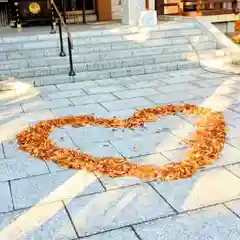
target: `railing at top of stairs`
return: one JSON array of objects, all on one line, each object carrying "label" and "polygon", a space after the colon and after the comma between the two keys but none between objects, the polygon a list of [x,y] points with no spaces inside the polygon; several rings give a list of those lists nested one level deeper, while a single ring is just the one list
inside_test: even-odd
[{"label": "railing at top of stairs", "polygon": [[[63,42],[62,29],[62,25],[65,30],[67,34],[67,38],[69,57],[69,66],[70,64],[69,76],[75,76],[76,74],[73,68],[73,62],[72,55],[73,43],[72,39],[71,34],[67,25],[66,24],[65,17],[63,18],[61,14],[54,1],[55,0],[51,0],[50,2],[52,7],[52,10],[54,10],[58,17],[59,34],[60,46],[60,54],[58,54],[62,57],[65,57],[66,55],[64,51]],[[55,27],[53,23],[52,24],[52,33],[56,32],[54,27]],[[64,9],[64,5],[63,7],[62,2],[61,0],[61,5],[62,11]],[[65,14],[62,15],[65,16]]]}]

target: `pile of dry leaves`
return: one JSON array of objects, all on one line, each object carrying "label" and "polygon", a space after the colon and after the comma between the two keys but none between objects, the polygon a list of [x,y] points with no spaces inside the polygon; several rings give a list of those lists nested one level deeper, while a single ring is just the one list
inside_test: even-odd
[{"label": "pile of dry leaves", "polygon": [[[130,176],[141,178],[164,180],[168,180],[191,177],[197,170],[205,165],[209,164],[218,159],[223,148],[226,138],[226,125],[224,119],[223,113],[215,112],[208,108],[200,107],[193,105],[187,104],[183,105],[168,105],[145,109],[136,111],[131,118],[123,120],[112,118],[105,119],[87,115],[79,116],[73,116],[42,121],[17,134],[19,147],[23,151],[30,153],[33,157],[38,157],[43,160],[51,160],[63,167],[75,169],[84,169],[90,172],[97,172],[111,177]],[[104,157],[102,158],[92,156],[92,155],[79,152],[73,149],[64,148],[60,148],[48,137],[53,129],[61,127],[65,125],[71,125],[74,127],[83,127],[87,125],[120,128],[129,128],[134,129],[142,126],[147,122],[152,122],[157,121],[159,116],[173,115],[177,113],[183,113],[187,115],[199,117],[199,121],[196,123],[197,129],[190,140],[184,141],[191,149],[186,155],[185,159],[178,163],[171,163],[159,168],[149,165],[139,165],[131,162],[125,158]]]}]

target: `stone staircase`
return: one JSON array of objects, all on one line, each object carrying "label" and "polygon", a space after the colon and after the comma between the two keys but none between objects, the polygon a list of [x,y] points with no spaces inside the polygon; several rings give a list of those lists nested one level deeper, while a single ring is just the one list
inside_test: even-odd
[{"label": "stone staircase", "polygon": [[[68,57],[60,57],[59,35],[42,34],[23,36],[9,36],[0,38],[0,71],[3,80],[11,78],[36,86],[92,80],[115,78],[139,75],[157,73],[163,71],[194,68],[199,67],[199,59],[204,59],[223,58],[227,56],[225,49],[217,49],[217,44],[210,35],[203,34],[202,30],[193,22],[177,22],[173,23],[160,24],[152,27],[134,27],[120,26],[107,29],[91,30],[72,32],[73,44],[74,44],[73,57],[74,69],[76,73],[75,77],[68,77],[69,67],[69,62]],[[65,52],[68,52],[67,46],[65,45]],[[196,49],[199,55],[197,58]]]}]

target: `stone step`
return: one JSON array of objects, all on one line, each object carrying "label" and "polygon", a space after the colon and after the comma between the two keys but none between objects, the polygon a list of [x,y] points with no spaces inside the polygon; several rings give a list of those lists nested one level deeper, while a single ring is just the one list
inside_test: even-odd
[{"label": "stone step", "polygon": [[176,62],[171,62],[158,64],[154,64],[142,66],[138,66],[122,68],[118,68],[98,71],[82,72],[73,77],[69,77],[67,74],[67,69],[64,74],[54,75],[49,75],[43,76],[39,75],[31,77],[25,77],[20,79],[18,78],[9,78],[7,75],[1,78],[0,84],[8,81],[15,82],[13,81],[24,83],[29,85],[38,86],[50,85],[68,83],[73,82],[105,79],[114,78],[125,77],[139,75],[147,74],[156,73],[164,71],[169,71],[181,69],[189,69],[194,68],[198,66],[198,62],[188,61],[174,61]]},{"label": "stone step", "polygon": [[[80,54],[94,54],[112,51],[120,50],[135,49],[139,49],[153,47],[159,47],[161,46],[170,47],[177,44],[188,44],[189,40],[193,43],[203,42],[207,42],[211,40],[209,36],[198,35],[200,36],[194,36],[188,40],[187,38],[183,38],[179,37],[180,38],[157,39],[150,39],[146,41],[142,42],[127,42],[123,43],[107,44],[93,45],[86,47],[81,46],[73,48],[73,55]],[[29,50],[13,51],[4,53],[0,53],[0,60],[26,59],[40,57],[40,58],[44,57],[55,56],[55,57],[59,56],[60,48],[52,48],[50,49],[43,49]],[[68,51],[66,45],[64,48],[67,55]]]},{"label": "stone step", "polygon": [[174,62],[165,63],[159,64],[154,64],[142,66],[138,66],[125,68],[111,69],[100,71],[83,72],[72,78],[65,75],[65,80],[63,76],[61,80],[58,79],[58,75],[50,77],[51,76],[42,77],[38,77],[26,79],[23,79],[23,82],[28,83],[35,86],[40,86],[51,85],[59,83],[65,83],[92,80],[107,79],[112,78],[127,77],[140,75],[147,74],[158,73],[164,71],[168,71],[184,69],[190,69],[195,68],[199,66],[197,62],[189,61],[176,61]]},{"label": "stone step", "polygon": [[[136,63],[140,64],[141,60],[145,65],[145,56],[147,61],[154,61],[156,55],[161,55],[156,58],[163,63],[165,58],[168,61],[176,59],[175,55],[177,54],[177,60],[182,60],[178,53],[188,52],[194,50],[190,44],[176,44],[171,47],[167,46],[155,47],[136,49],[121,50],[109,51],[100,53],[84,54],[74,54],[73,59],[74,65],[78,64],[78,71],[85,71],[100,70],[101,66],[103,70],[105,66],[113,66],[109,68],[118,67],[132,66]],[[24,70],[39,67],[48,67],[50,68],[56,66],[61,69],[63,65],[68,66],[69,61],[68,57],[43,57],[36,59],[27,59],[4,61],[0,62],[0,70],[4,71],[9,70],[15,70],[19,69],[20,71],[13,71],[12,76],[21,77],[21,72],[26,72]],[[216,49],[216,43],[211,41],[207,41],[205,42],[199,42],[193,43],[194,47],[198,50],[209,49]],[[20,72],[20,74],[16,73]]]},{"label": "stone step", "polygon": [[[175,22],[171,23],[161,24],[154,26],[141,27],[129,26],[120,25],[114,26],[109,26],[109,28],[103,29],[102,28],[98,29],[92,29],[79,31],[78,29],[72,30],[70,26],[69,28],[73,39],[80,38],[88,43],[90,39],[96,40],[93,38],[103,37],[104,41],[109,40],[107,41],[112,41],[111,38],[115,39],[115,36],[122,36],[130,34],[142,33],[146,34],[150,32],[165,32],[172,31],[176,32],[176,37],[180,31],[184,31],[186,35],[186,31],[190,31],[196,27],[195,22]],[[19,36],[8,36],[0,37],[0,46],[4,44],[11,44],[16,43],[21,44],[25,42],[51,41],[58,40],[59,36],[58,34],[38,33],[33,33],[31,36],[28,31],[28,34],[26,35],[19,33],[18,32]],[[67,34],[63,31],[63,37],[66,38]]]},{"label": "stone step", "polygon": [[[74,47],[78,47],[83,46],[87,48],[96,48],[100,47],[105,49],[112,46],[110,44],[119,44],[136,43],[140,44],[145,42],[149,40],[154,40],[159,39],[164,40],[175,37],[179,38],[182,37],[187,37],[191,38],[194,36],[202,35],[202,31],[199,29],[183,29],[178,31],[174,31],[168,30],[168,31],[146,32],[142,32],[131,34],[120,36],[110,35],[112,36],[102,36],[90,38],[73,38],[73,43]],[[38,49],[43,50],[41,49],[49,50],[47,49],[59,48],[60,44],[59,37],[54,40],[49,40],[45,41],[41,40],[30,42],[13,43],[7,44],[0,44],[0,52],[2,53],[16,51],[34,50]],[[64,38],[64,45],[67,46],[67,42]]]},{"label": "stone step", "polygon": [[[217,62],[222,61],[229,62],[229,56],[224,56],[225,52],[222,50],[217,49],[213,50],[205,50],[199,51],[199,59],[195,57],[197,56],[195,52],[187,53],[182,53],[185,57],[185,59],[192,59],[187,61],[179,61],[178,62],[176,58],[175,61],[166,63],[161,63],[161,61],[157,64],[146,65],[138,67],[139,66],[125,68],[111,69],[99,71],[82,72],[77,74],[77,76],[73,77],[67,76],[68,68],[66,68],[64,74],[60,74],[56,75],[35,77],[25,78],[19,79],[20,81],[31,85],[40,86],[57,84],[68,83],[77,81],[81,81],[103,79],[125,77],[137,75],[156,73],[162,71],[192,68],[197,66],[200,58],[201,66],[207,62],[205,61],[207,54],[209,55],[206,59],[210,59],[212,56],[213,61]],[[5,86],[4,90],[9,89]],[[1,84],[5,84],[4,82],[0,82]],[[156,64],[158,61],[156,57]],[[7,77],[4,79],[7,80]],[[192,56],[192,58],[189,57]]]}]

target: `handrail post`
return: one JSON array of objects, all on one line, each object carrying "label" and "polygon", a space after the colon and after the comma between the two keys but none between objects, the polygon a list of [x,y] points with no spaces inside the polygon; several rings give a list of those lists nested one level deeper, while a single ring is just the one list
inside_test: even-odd
[{"label": "handrail post", "polygon": [[54,11],[54,7],[51,1],[51,29],[50,34],[55,34],[56,32],[56,24]]},{"label": "handrail post", "polygon": [[62,57],[65,57],[66,55],[64,51],[63,42],[62,32],[61,19],[59,19],[59,32],[60,46],[60,50],[61,50],[59,55]]},{"label": "handrail post", "polygon": [[[69,56],[69,61],[70,67],[69,76],[75,76],[76,74],[73,68],[72,51],[72,49],[73,47],[70,33],[66,25],[67,24],[65,24],[60,12],[59,11],[54,1],[55,0],[51,0],[51,4],[52,4],[59,18],[59,28],[60,26],[59,32],[61,33],[60,36],[61,45],[62,47],[63,46],[62,43],[62,31],[61,24],[63,24],[63,26],[65,29],[67,33],[68,46]],[[63,49],[63,47],[62,48],[61,49],[61,53]]]},{"label": "handrail post", "polygon": [[75,76],[76,74],[74,70],[73,69],[72,51],[72,45],[71,40],[69,34],[67,38],[68,42],[69,57],[69,61],[70,67],[69,76]]},{"label": "handrail post", "polygon": [[17,1],[13,4],[15,5],[16,17],[17,17],[16,22],[16,26],[17,28],[21,28],[20,17],[20,13],[19,2]]},{"label": "handrail post", "polygon": [[67,0],[62,0],[62,10],[64,23],[66,24],[66,2],[65,1]]},{"label": "handrail post", "polygon": [[83,21],[84,25],[86,22],[86,10],[85,12],[86,8],[86,4],[85,0],[82,0],[82,7]]}]

